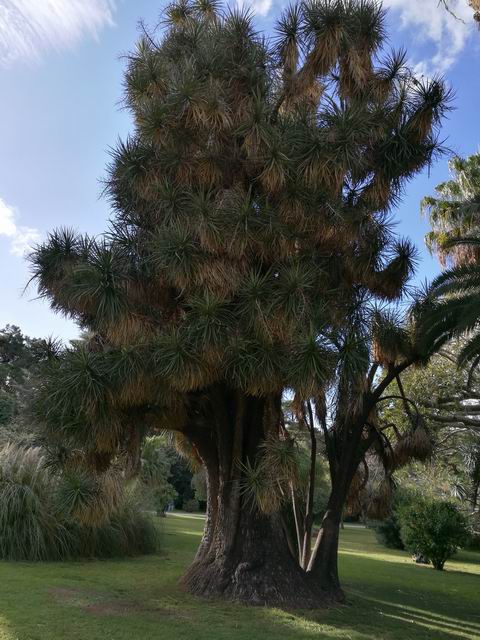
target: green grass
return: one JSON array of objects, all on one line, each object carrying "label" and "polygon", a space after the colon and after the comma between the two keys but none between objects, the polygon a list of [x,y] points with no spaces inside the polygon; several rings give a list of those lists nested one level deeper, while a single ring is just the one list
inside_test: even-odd
[{"label": "green grass", "polygon": [[274,609],[256,608],[198,600],[181,592],[177,585],[178,577],[193,555],[202,530],[202,518],[174,515],[162,521],[163,554],[119,561],[110,561],[31,564],[0,562],[0,640],[208,640],[295,640],[322,639],[378,640],[469,639],[480,638],[480,554],[464,552],[448,563],[443,573],[413,564],[406,554],[385,549],[376,543],[372,533],[364,529],[351,527],[342,532],[341,553],[341,575],[348,597],[349,605],[326,610],[286,612]]}]

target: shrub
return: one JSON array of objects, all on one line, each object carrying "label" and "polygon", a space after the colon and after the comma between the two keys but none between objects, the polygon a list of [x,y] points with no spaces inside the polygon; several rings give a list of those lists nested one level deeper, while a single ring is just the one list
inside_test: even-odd
[{"label": "shrub", "polygon": [[384,520],[376,523],[372,525],[378,541],[388,548],[402,550],[405,548],[400,534],[400,523],[396,512],[394,510],[391,515]]},{"label": "shrub", "polygon": [[388,548],[404,550],[405,546],[402,540],[400,531],[401,525],[399,514],[400,509],[410,503],[414,498],[411,492],[399,489],[395,489],[392,508],[389,516],[383,520],[375,522],[370,525],[374,530],[377,538],[379,542]]},{"label": "shrub", "polygon": [[194,499],[192,499],[184,501],[183,506],[183,510],[187,512],[195,512],[199,511],[199,505],[198,500]]},{"label": "shrub", "polygon": [[473,550],[480,551],[480,511],[476,511],[470,515],[470,534],[466,546],[468,549]]},{"label": "shrub", "polygon": [[480,534],[478,533],[472,533],[469,537],[465,546],[470,550],[476,551],[480,551]]},{"label": "shrub", "polygon": [[[153,523],[141,510],[137,486],[133,484],[114,483],[108,478],[108,486],[111,492],[116,491],[117,495],[110,501],[111,509],[107,514],[103,505],[97,525],[94,518],[94,510],[88,507],[84,485],[80,476],[58,474],[45,465],[44,455],[40,448],[27,448],[11,445],[7,445],[0,450],[0,559],[35,561],[85,557],[116,557],[154,552],[158,545],[157,531]],[[89,480],[88,489],[94,499],[92,502],[98,513],[98,505],[103,502],[98,486]],[[76,518],[73,514],[80,514],[83,518]]]},{"label": "shrub", "polygon": [[453,503],[439,500],[420,498],[419,497],[399,509],[399,515],[401,526],[400,531],[402,540],[406,549],[431,561],[435,569],[442,571],[445,561],[449,558],[461,547],[466,544],[468,537],[468,528],[466,519]]}]

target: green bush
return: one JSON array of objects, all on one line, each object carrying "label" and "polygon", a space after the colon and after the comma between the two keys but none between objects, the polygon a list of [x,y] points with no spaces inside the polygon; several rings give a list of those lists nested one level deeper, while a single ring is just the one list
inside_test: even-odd
[{"label": "green bush", "polygon": [[480,512],[476,511],[470,515],[469,523],[470,527],[470,534],[467,542],[466,547],[471,550],[480,551]]},{"label": "green bush", "polygon": [[[77,519],[74,515],[79,513],[80,496],[86,494],[80,481],[74,484],[71,477],[65,477],[46,466],[42,449],[7,445],[0,450],[0,559],[36,561],[86,557],[106,558],[155,552],[158,542],[157,531],[152,521],[141,511],[139,497],[135,486],[109,482],[110,492],[117,495],[109,501],[91,481],[88,488],[91,496],[95,498],[91,507],[83,499],[81,514],[90,518]],[[100,504],[103,512],[96,514],[98,524],[96,523],[92,509],[97,509]],[[110,513],[105,513],[105,504],[111,504]]]},{"label": "green bush", "polygon": [[392,508],[389,516],[381,521],[376,521],[370,524],[374,531],[379,542],[388,548],[404,550],[405,546],[402,540],[400,531],[401,525],[399,514],[400,509],[410,503],[414,498],[413,494],[409,491],[401,489],[396,489],[394,495]]},{"label": "green bush", "polygon": [[379,542],[388,548],[402,550],[405,548],[400,534],[400,523],[396,512],[394,510],[392,514],[383,521],[375,522],[372,527]]},{"label": "green bush", "polygon": [[183,510],[187,512],[198,512],[199,510],[199,505],[198,500],[194,499],[189,499],[191,500],[186,500],[183,504]]},{"label": "green bush", "polygon": [[0,427],[9,423],[13,418],[15,414],[15,398],[10,394],[0,389]]},{"label": "green bush", "polygon": [[472,533],[469,537],[465,546],[470,550],[476,551],[480,551],[480,534],[476,533]]},{"label": "green bush", "polygon": [[445,561],[449,558],[461,547],[465,545],[468,539],[468,531],[467,520],[454,504],[444,501],[419,497],[400,508],[398,512],[401,525],[400,529],[401,537],[406,549],[431,561],[435,569],[442,571]]}]

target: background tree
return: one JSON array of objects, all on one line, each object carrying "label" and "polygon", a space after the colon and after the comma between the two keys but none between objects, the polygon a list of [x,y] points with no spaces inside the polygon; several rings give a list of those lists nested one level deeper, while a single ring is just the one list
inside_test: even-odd
[{"label": "background tree", "polygon": [[458,265],[469,262],[479,256],[475,245],[458,245],[456,241],[479,230],[480,224],[480,154],[475,154],[465,159],[455,157],[448,163],[452,178],[436,187],[436,197],[428,196],[423,199],[421,205],[422,213],[428,216],[432,229],[426,236],[426,243],[429,250],[437,255],[442,265]]},{"label": "background tree", "polygon": [[6,443],[14,440],[25,443],[33,440],[36,432],[27,416],[27,409],[31,400],[39,370],[49,357],[57,351],[60,345],[53,340],[32,338],[23,335],[19,327],[12,325],[6,325],[0,332],[0,443]]},{"label": "background tree", "polygon": [[[480,393],[478,374],[476,368],[472,371],[457,366],[457,357],[462,348],[462,342],[450,344],[434,356],[426,368],[409,370],[401,377],[404,391],[409,400],[425,421],[433,442],[433,458],[434,472],[426,478],[425,487],[437,485],[439,492],[446,496],[457,497],[465,502],[466,508],[473,511],[478,509],[480,481]],[[389,406],[384,406],[382,411],[384,420],[393,422],[400,428],[407,427],[405,415],[393,401]],[[414,477],[417,471],[409,470]]]},{"label": "background tree", "polygon": [[[425,353],[418,350],[414,322],[401,327],[394,314],[374,311],[375,303],[399,300],[413,268],[413,246],[393,235],[388,215],[406,181],[428,164],[438,149],[436,130],[449,98],[440,80],[418,82],[404,65],[404,53],[382,54],[385,15],[376,1],[318,0],[288,7],[280,19],[272,42],[255,32],[248,13],[223,11],[213,0],[183,1],[166,7],[159,32],[143,34],[136,51],[129,56],[125,80],[125,102],[135,118],[134,134],[115,149],[105,189],[115,211],[109,232],[101,240],[78,236],[67,230],[56,231],[31,257],[39,291],[55,308],[94,332],[95,340],[67,350],[45,376],[36,408],[47,430],[85,448],[96,471],[108,468],[119,452],[127,452],[135,468],[143,435],[154,428],[178,431],[207,470],[209,498],[204,538],[183,583],[194,594],[240,599],[248,602],[310,606],[341,594],[337,568],[338,525],[351,481],[368,448],[386,444],[375,424],[375,407],[391,380]],[[267,514],[245,494],[245,484],[288,437],[282,425],[282,394],[288,389],[301,403],[315,398],[316,421],[325,436],[332,488],[322,527],[305,571],[293,553],[280,506]]]},{"label": "background tree", "polygon": [[175,457],[165,443],[164,439],[160,436],[152,436],[146,438],[142,445],[141,456],[141,478],[147,490],[151,502],[156,511],[157,515],[164,515],[168,504],[173,502],[179,495],[170,481],[172,467],[175,461]]},{"label": "background tree", "polygon": [[423,200],[423,210],[428,212],[432,230],[426,237],[427,245],[436,253],[445,269],[433,282],[428,292],[431,307],[431,312],[425,316],[425,340],[438,349],[453,337],[464,336],[466,340],[458,355],[459,365],[470,365],[473,371],[480,361],[480,335],[478,331],[478,320],[480,316],[480,252],[480,153],[465,159],[456,158],[449,163],[453,174],[452,180],[437,186],[437,197],[428,197]]}]

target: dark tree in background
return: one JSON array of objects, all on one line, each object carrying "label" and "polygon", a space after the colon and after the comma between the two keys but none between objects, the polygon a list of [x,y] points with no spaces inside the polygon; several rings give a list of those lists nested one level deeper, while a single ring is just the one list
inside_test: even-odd
[{"label": "dark tree in background", "polygon": [[50,353],[55,350],[55,341],[31,338],[23,334],[18,326],[12,325],[6,325],[0,332],[0,440],[21,412],[32,392],[35,376],[42,363],[48,358]]},{"label": "dark tree in background", "polygon": [[[441,81],[418,82],[404,65],[404,53],[382,54],[385,14],[373,0],[322,0],[290,6],[279,20],[272,41],[257,33],[247,12],[225,11],[211,0],[171,4],[162,15],[160,30],[144,34],[129,59],[125,79],[125,103],[134,117],[134,132],[115,148],[105,190],[115,211],[109,231],[99,240],[58,230],[31,257],[39,291],[56,309],[96,334],[90,343],[69,349],[51,366],[38,399],[38,411],[48,431],[86,448],[98,473],[126,450],[135,460],[143,433],[164,429],[176,431],[206,467],[209,497],[205,533],[194,562],[183,583],[194,594],[240,599],[247,602],[311,606],[341,594],[337,570],[338,527],[350,482],[369,447],[384,442],[374,420],[375,405],[391,380],[419,356],[413,325],[401,328],[391,314],[373,310],[376,303],[398,301],[413,269],[413,246],[393,235],[388,215],[406,181],[428,164],[437,150],[436,128],[446,107],[446,94]],[[320,536],[302,568],[294,552],[280,509],[262,509],[246,489],[252,471],[289,437],[282,420],[281,399],[287,389],[300,404],[315,400],[315,425],[324,429],[333,487]]]}]

